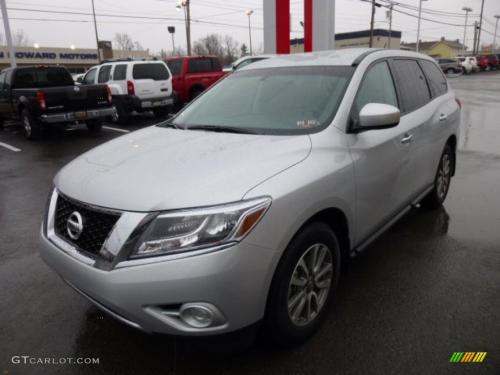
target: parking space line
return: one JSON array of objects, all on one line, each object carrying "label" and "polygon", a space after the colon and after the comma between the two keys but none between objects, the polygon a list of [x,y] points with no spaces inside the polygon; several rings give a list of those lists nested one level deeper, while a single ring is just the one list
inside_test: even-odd
[{"label": "parking space line", "polygon": [[103,126],[104,130],[105,129],[111,130],[124,133],[129,133],[130,131],[128,130],[116,128],[107,126]]},{"label": "parking space line", "polygon": [[18,148],[2,142],[0,142],[0,146],[8,149],[14,152],[18,152],[22,151],[22,150]]}]

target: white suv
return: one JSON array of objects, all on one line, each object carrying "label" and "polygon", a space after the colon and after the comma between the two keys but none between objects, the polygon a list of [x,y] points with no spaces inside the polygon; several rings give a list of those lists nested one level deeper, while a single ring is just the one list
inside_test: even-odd
[{"label": "white suv", "polygon": [[128,120],[131,112],[135,111],[140,112],[152,110],[156,117],[164,117],[168,113],[168,109],[173,103],[173,97],[172,80],[170,72],[167,65],[162,61],[151,61],[129,60],[117,60],[104,62],[97,66],[93,67],[88,71],[83,79],[82,84],[106,83],[110,88],[116,110],[115,120],[125,124]]},{"label": "white suv", "polygon": [[460,65],[461,65],[463,69],[465,74],[469,74],[473,72],[479,72],[480,70],[479,66],[478,66],[476,57],[472,56],[457,56],[458,61]]}]

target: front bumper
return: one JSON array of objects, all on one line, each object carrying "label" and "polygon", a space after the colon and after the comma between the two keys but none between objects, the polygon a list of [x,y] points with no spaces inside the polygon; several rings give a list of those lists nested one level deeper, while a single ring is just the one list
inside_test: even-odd
[{"label": "front bumper", "polygon": [[[113,269],[108,271],[99,269],[78,259],[57,246],[42,233],[41,240],[41,255],[44,261],[58,273],[66,282],[96,305],[128,325],[145,331],[178,335],[212,335],[236,330],[252,324],[263,318],[275,255],[275,251],[243,242],[229,248],[199,255],[176,259],[148,263],[151,259],[139,264],[120,267],[120,263]],[[215,327],[203,328],[195,328],[187,326],[174,317],[161,312],[174,310],[183,303],[209,303],[217,308],[225,318],[225,323]]]},{"label": "front bumper", "polygon": [[97,109],[82,111],[71,112],[52,114],[44,114],[40,116],[40,120],[44,123],[62,123],[67,122],[82,121],[94,119],[98,119],[105,118],[114,114],[115,110],[112,106],[107,108]]}]

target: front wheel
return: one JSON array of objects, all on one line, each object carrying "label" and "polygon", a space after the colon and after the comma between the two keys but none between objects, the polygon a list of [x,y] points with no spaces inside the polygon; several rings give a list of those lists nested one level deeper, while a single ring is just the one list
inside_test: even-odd
[{"label": "front wheel", "polygon": [[442,154],[436,174],[433,189],[423,200],[423,205],[432,208],[438,208],[443,204],[447,196],[451,182],[455,157],[455,155],[450,145],[447,144]]},{"label": "front wheel", "polygon": [[329,226],[322,222],[315,222],[308,225],[297,234],[287,248],[276,270],[269,295],[264,328],[274,342],[285,346],[300,343],[317,331],[320,327],[332,295],[337,285],[340,272],[341,257],[339,243],[335,234]]},{"label": "front wheel", "polygon": [[43,131],[42,125],[37,119],[36,120],[26,108],[21,111],[21,116],[22,128],[24,136],[29,140],[33,140],[41,138]]}]

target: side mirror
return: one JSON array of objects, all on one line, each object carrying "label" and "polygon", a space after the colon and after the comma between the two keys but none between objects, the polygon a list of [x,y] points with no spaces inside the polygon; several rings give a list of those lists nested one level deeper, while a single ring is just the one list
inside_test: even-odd
[{"label": "side mirror", "polygon": [[394,106],[380,103],[369,103],[362,108],[359,114],[359,119],[356,128],[359,131],[374,129],[380,129],[393,127],[398,125],[400,121],[400,110]]}]

